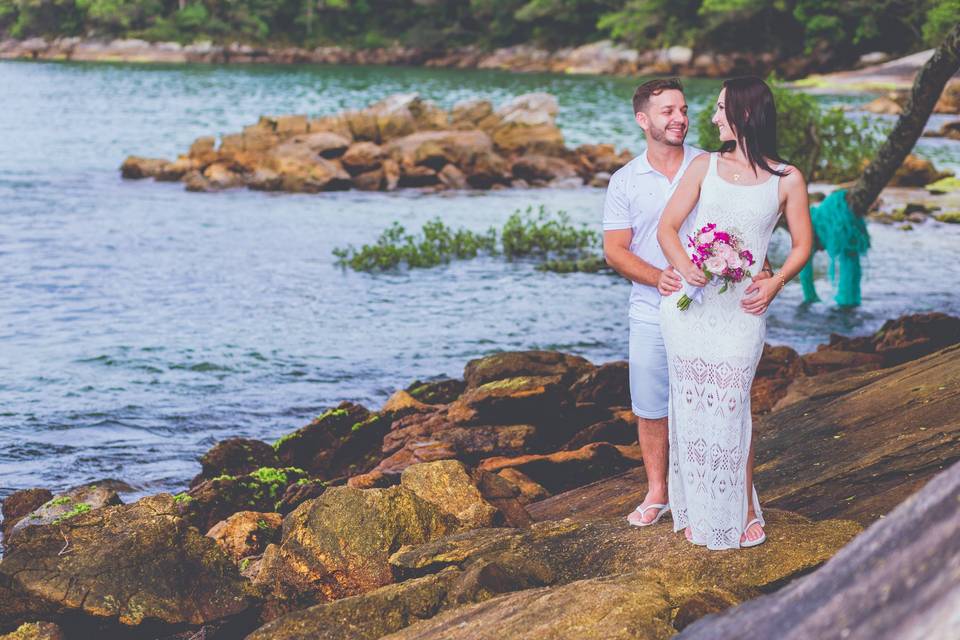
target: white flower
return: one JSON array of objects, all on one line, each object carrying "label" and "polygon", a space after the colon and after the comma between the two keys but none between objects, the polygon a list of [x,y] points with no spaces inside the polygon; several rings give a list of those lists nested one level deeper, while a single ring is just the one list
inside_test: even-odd
[{"label": "white flower", "polygon": [[733,254],[725,258],[726,264],[730,269],[739,269],[742,265],[742,261],[740,257],[734,252]]}]

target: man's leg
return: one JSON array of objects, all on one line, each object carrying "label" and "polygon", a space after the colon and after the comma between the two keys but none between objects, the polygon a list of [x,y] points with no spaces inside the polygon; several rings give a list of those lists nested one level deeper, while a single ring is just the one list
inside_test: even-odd
[{"label": "man's leg", "polygon": [[[653,504],[666,504],[668,499],[667,475],[669,462],[667,409],[669,389],[666,356],[658,323],[654,321],[646,322],[630,319],[630,388],[633,411],[638,421],[638,440],[642,454],[648,482],[647,492],[640,508]],[[643,512],[635,511],[627,518],[632,524],[645,524],[657,518],[658,509],[649,509]]]},{"label": "man's leg", "polygon": [[[666,504],[668,499],[667,473],[669,461],[668,456],[668,427],[667,418],[653,419],[638,418],[638,440],[641,448],[648,484],[647,492],[642,504]],[[638,512],[636,520],[647,523],[653,520],[657,513],[657,509],[648,509],[641,518]]]}]

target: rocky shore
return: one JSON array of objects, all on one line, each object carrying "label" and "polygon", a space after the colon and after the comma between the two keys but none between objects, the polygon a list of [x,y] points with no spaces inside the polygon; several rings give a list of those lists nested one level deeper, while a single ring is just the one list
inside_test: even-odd
[{"label": "rocky shore", "polygon": [[[594,365],[575,355],[541,351],[499,353],[467,363],[463,378],[413,382],[376,411],[345,401],[274,443],[235,438],[220,442],[201,458],[201,471],[180,495],[157,494],[123,505],[123,485],[102,481],[57,494],[41,488],[12,493],[2,504],[4,557],[0,562],[0,631],[2,640],[45,638],[351,639],[603,638],[736,637],[744,627],[765,633],[777,619],[824,637],[902,638],[902,612],[930,637],[945,637],[957,605],[954,569],[960,560],[960,515],[954,503],[960,481],[960,318],[933,313],[890,320],[872,337],[833,337],[815,352],[802,355],[787,347],[766,347],[752,394],[755,423],[755,480],[766,506],[768,542],[755,549],[718,553],[691,546],[667,524],[641,529],[628,527],[623,516],[644,496],[645,480],[628,398],[626,362]],[[857,611],[855,635],[841,635],[852,607]],[[871,575],[869,595],[856,581]]]},{"label": "rocky shore", "polygon": [[722,77],[746,73],[766,74],[776,68],[783,77],[793,78],[822,69],[825,63],[813,55],[780,60],[776,54],[744,52],[732,53],[695,52],[690,48],[678,46],[642,52],[605,40],[580,46],[548,50],[529,45],[521,45],[488,51],[472,47],[440,51],[398,46],[364,49],[327,46],[308,49],[293,47],[272,48],[238,43],[220,45],[208,41],[185,45],[175,42],[152,42],[134,39],[100,40],[75,37],[47,39],[37,37],[25,40],[6,39],[0,42],[0,59],[95,61],[99,62],[245,64],[286,64],[399,65],[457,68],[497,69],[510,71],[643,76],[671,74],[700,77]]},{"label": "rocky shore", "polygon": [[496,108],[487,100],[469,100],[458,103],[448,112],[414,93],[393,95],[365,108],[317,118],[300,115],[264,116],[241,132],[222,136],[218,145],[215,137],[199,137],[185,154],[172,161],[131,156],[122,163],[121,174],[126,179],[154,178],[160,181],[182,181],[190,191],[212,191],[245,186],[254,190],[314,193],[349,189],[390,191],[410,187],[433,191],[447,189],[487,189],[508,187],[605,185],[611,174],[631,159],[631,154],[607,144],[582,145],[574,149],[567,148],[555,120],[558,109],[557,98],[546,93],[532,93],[516,97]]}]

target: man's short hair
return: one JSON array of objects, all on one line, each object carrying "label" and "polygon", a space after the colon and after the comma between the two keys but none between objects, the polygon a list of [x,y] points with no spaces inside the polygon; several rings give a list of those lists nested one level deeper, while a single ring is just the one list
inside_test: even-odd
[{"label": "man's short hair", "polygon": [[648,81],[638,86],[633,96],[633,106],[635,114],[646,109],[651,96],[660,95],[663,91],[670,90],[677,90],[683,92],[683,87],[679,78],[662,78]]}]

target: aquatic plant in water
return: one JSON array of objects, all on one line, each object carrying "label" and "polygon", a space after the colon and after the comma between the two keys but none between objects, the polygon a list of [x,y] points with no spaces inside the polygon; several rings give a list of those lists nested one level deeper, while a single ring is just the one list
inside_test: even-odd
[{"label": "aquatic plant in water", "polygon": [[500,231],[492,227],[485,232],[479,233],[464,229],[453,230],[436,217],[424,224],[419,235],[408,234],[403,226],[395,222],[383,232],[374,244],[364,245],[358,249],[352,246],[333,249],[338,265],[365,272],[384,271],[404,266],[408,268],[424,268],[436,266],[458,259],[468,259],[483,255],[502,255],[509,260],[531,257],[546,261],[542,269],[565,272],[570,271],[596,271],[601,235],[583,225],[579,227],[572,224],[567,213],[563,211],[552,213],[541,205],[516,211],[508,218]]}]

